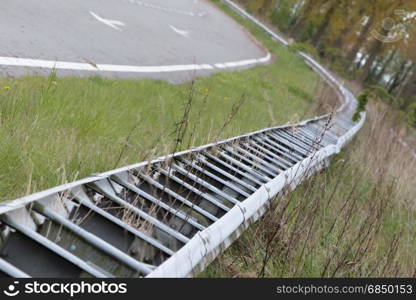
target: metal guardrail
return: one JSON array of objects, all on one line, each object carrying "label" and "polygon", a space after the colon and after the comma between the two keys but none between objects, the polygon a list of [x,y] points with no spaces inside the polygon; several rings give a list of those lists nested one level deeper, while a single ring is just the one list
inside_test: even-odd
[{"label": "metal guardrail", "polygon": [[[96,175],[9,202],[0,203],[1,238],[0,249],[0,275],[16,277],[183,277],[195,275],[231,244],[245,229],[265,212],[270,201],[285,187],[294,187],[305,178],[321,167],[331,155],[338,153],[363,125],[365,112],[357,123],[351,121],[356,105],[355,97],[314,60],[305,54],[301,53],[307,63],[334,87],[343,103],[334,116],[329,114],[294,125],[269,128],[223,141]],[[287,44],[284,40],[233,3],[224,0],[237,11],[260,25],[278,41]]]}]

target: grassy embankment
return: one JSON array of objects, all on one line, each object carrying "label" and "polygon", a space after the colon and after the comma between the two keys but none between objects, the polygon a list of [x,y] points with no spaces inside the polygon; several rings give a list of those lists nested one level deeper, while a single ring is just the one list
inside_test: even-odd
[{"label": "grassy embankment", "polygon": [[416,211],[415,194],[416,162],[408,150],[400,145],[390,131],[391,125],[385,118],[386,110],[379,105],[372,105],[369,110],[369,117],[364,129],[348,148],[332,160],[330,167],[301,185],[297,190],[275,199],[271,210],[208,268],[201,277],[318,277],[322,276],[349,277],[371,277],[416,276],[416,264],[414,252],[416,245]]},{"label": "grassy embankment", "polygon": [[373,277],[416,276],[416,259],[413,252],[416,247],[416,183],[416,162],[408,148],[402,146],[390,131],[405,132],[406,122],[397,118],[398,114],[379,100],[373,99],[368,108],[368,118],[364,128],[353,142],[340,154],[332,160],[330,167],[305,182],[295,191],[276,198],[267,214],[253,226],[203,273],[202,277],[359,277]]},{"label": "grassy embankment", "polygon": [[96,173],[172,152],[175,148],[176,129],[179,121],[187,121],[188,130],[180,148],[187,148],[269,126],[302,119],[311,114],[314,94],[319,87],[317,76],[305,65],[299,57],[274,42],[255,26],[239,18],[246,27],[276,58],[272,64],[237,72],[222,72],[206,78],[199,78],[192,84],[173,85],[162,81],[146,80],[108,80],[97,77],[85,78],[57,78],[52,75],[48,78],[32,76],[14,79],[10,78],[0,79],[0,200],[8,200]]}]

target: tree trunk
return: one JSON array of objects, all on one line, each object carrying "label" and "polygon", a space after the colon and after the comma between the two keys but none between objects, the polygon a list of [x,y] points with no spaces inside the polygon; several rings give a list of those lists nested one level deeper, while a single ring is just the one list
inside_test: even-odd
[{"label": "tree trunk", "polygon": [[362,72],[359,78],[360,82],[364,82],[367,77],[368,77],[370,72],[369,72],[373,64],[381,50],[381,48],[377,47],[377,49],[375,49],[372,51],[367,59],[367,60],[362,68]]},{"label": "tree trunk", "polygon": [[[368,55],[364,54],[362,54],[361,58],[359,60],[355,65],[356,69],[362,68],[361,67],[362,65],[364,60],[367,59]],[[354,64],[351,65],[354,66]]]},{"label": "tree trunk", "polygon": [[388,92],[392,94],[397,87],[398,87],[400,82],[400,78],[402,78],[402,74],[404,74],[407,76],[406,72],[404,72],[408,63],[408,61],[404,61],[401,65],[399,70],[388,84]]},{"label": "tree trunk", "polygon": [[262,16],[266,16],[266,15],[272,6],[272,5],[274,1],[275,0],[264,0],[263,4],[262,5],[259,10],[259,14]]},{"label": "tree trunk", "polygon": [[368,71],[368,75],[365,77],[364,82],[370,83],[373,82],[374,79],[378,72],[377,71],[380,65],[382,65],[382,59],[381,59],[377,57],[376,58]]},{"label": "tree trunk", "polygon": [[334,48],[343,49],[344,43],[344,37],[348,35],[351,32],[352,28],[353,27],[349,26],[341,30],[337,39],[333,42],[331,46]]},{"label": "tree trunk", "polygon": [[353,14],[351,18],[348,20],[348,24],[339,34],[337,39],[333,42],[332,47],[342,49],[344,49],[345,41],[346,37],[354,30],[354,26],[351,26],[351,24],[355,24],[359,22],[362,18],[365,11],[364,9],[360,9],[357,14]]},{"label": "tree trunk", "polygon": [[397,52],[397,47],[395,47],[393,51],[390,54],[387,59],[384,63],[381,70],[380,70],[376,76],[375,75],[374,82],[376,83],[380,82],[387,68],[391,63],[392,62],[394,57]]},{"label": "tree trunk", "polygon": [[309,12],[312,10],[313,6],[313,1],[311,0],[307,0],[307,4],[306,5],[303,9],[289,33],[290,36],[296,39],[298,36],[307,18]]},{"label": "tree trunk", "polygon": [[347,59],[353,61],[356,57],[359,50],[361,49],[365,42],[368,36],[368,34],[370,30],[373,23],[373,22],[372,18],[370,18],[361,31],[355,43],[347,55]]},{"label": "tree trunk", "polygon": [[337,4],[338,3],[335,2],[331,3],[331,6],[326,13],[324,17],[324,19],[313,38],[312,43],[314,46],[318,46],[320,43],[324,34],[326,31],[331,21],[332,17],[335,12]]},{"label": "tree trunk", "polygon": [[[377,39],[375,39],[369,51],[369,56],[362,69],[362,72],[360,77],[360,81],[363,82],[367,78],[372,67],[374,62],[379,54],[381,53],[385,44],[385,43]],[[382,33],[383,35],[387,35],[388,31],[384,28]]]},{"label": "tree trunk", "polygon": [[416,71],[412,64],[407,70],[406,74],[404,75],[407,77],[412,69],[413,69],[413,73],[407,80],[404,78],[400,81],[404,83],[403,84],[400,88],[396,96],[399,98],[402,96],[405,98],[409,101],[413,100],[416,96]]}]

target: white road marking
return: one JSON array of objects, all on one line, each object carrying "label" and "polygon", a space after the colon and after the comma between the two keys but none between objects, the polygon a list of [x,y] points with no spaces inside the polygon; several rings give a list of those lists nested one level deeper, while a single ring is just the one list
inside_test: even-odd
[{"label": "white road marking", "polygon": [[189,32],[184,30],[181,30],[171,25],[169,25],[172,30],[178,34],[187,38],[189,38]]},{"label": "white road marking", "polygon": [[266,56],[259,59],[252,59],[238,61],[232,62],[219,63],[213,65],[216,67],[222,69],[239,67],[251,65],[259,63],[264,63],[270,60],[271,59],[271,55],[269,52]]},{"label": "white road marking", "polygon": [[117,26],[125,26],[125,24],[123,22],[116,20],[105,19],[101,17],[94,13],[95,12],[90,11],[90,13],[94,18],[100,22],[101,22],[106,25],[118,31],[123,31]]},{"label": "white road marking", "polygon": [[268,62],[272,56],[268,52],[267,56],[257,59],[244,60],[240,61],[211,64],[197,64],[177,65],[155,66],[139,66],[123,65],[101,64],[97,64],[73,62],[57,61],[24,58],[6,57],[0,57],[0,65],[7,66],[13,66],[50,69],[63,70],[74,70],[100,72],[115,72],[138,73],[163,73],[167,72],[190,71],[203,70],[224,69],[245,66]]},{"label": "white road marking", "polygon": [[268,52],[266,56],[257,60],[261,63],[263,63],[268,62],[271,58],[271,54]]}]

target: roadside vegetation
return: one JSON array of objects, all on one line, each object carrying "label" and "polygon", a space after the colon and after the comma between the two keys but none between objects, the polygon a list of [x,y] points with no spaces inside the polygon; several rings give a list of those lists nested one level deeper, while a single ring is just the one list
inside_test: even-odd
[{"label": "roadside vegetation", "polygon": [[[352,79],[363,71],[347,74],[320,55],[319,47],[301,39],[289,49],[281,47],[254,25],[237,15],[218,0],[212,1],[247,28],[274,55],[273,63],[238,72],[222,72],[184,84],[173,85],[163,81],[145,80],[116,80],[97,77],[85,78],[60,78],[53,73],[47,78],[33,76],[15,79],[11,78],[0,79],[0,200],[8,200],[96,173],[232,136],[270,126],[299,121],[313,115],[329,111],[334,104],[334,96],[292,50],[294,46],[315,54],[339,74]],[[272,202],[270,209],[258,222],[251,227],[203,273],[200,277],[299,277],[416,276],[416,260],[413,254],[416,243],[415,219],[416,161],[409,150],[397,141],[399,135],[410,145],[414,145],[409,137],[413,132],[407,108],[399,110],[386,104],[384,90],[367,84],[368,108],[368,119],[363,130],[347,149],[333,159],[330,166],[304,182],[293,192],[286,191]],[[269,10],[279,8],[274,1],[251,1],[251,9],[267,21],[283,12]],[[300,28],[318,30],[323,19],[316,20],[316,27],[310,27],[306,21],[307,10],[301,10],[304,23]],[[312,1],[295,1],[283,0],[281,4],[308,3]],[[359,91],[364,80],[350,83]],[[337,64],[340,53],[333,50],[332,55]],[[279,23],[275,23],[283,31],[290,30]],[[294,22],[290,19],[279,18],[280,22]],[[319,45],[324,45],[324,30]],[[316,37],[318,31],[309,34]]]},{"label": "roadside vegetation", "polygon": [[[416,276],[416,260],[413,254],[416,246],[416,205],[415,201],[416,189],[416,167],[414,135],[408,112],[393,104],[398,98],[393,95],[385,95],[383,87],[368,86],[366,81],[352,80],[348,83],[357,93],[365,86],[365,102],[369,100],[367,121],[363,129],[348,147],[341,153],[332,159],[330,166],[304,182],[293,192],[286,191],[274,199],[268,212],[254,225],[249,228],[224,254],[220,256],[199,276],[204,277],[410,277]],[[269,22],[290,22],[290,17],[277,19],[276,15],[283,6],[302,2],[308,4],[314,1],[279,1],[280,6],[273,1],[239,1]],[[294,43],[292,47],[313,53],[318,53],[318,48],[311,43],[305,44]],[[305,9],[302,15],[305,19],[307,14],[314,22],[325,22]],[[289,28],[276,23],[284,32],[289,32]],[[326,1],[327,5],[336,5],[334,1]],[[357,79],[356,74],[351,74],[350,79]],[[326,58],[320,57],[322,61],[328,65]],[[408,146],[403,146],[400,140],[405,142]],[[305,22],[304,31],[309,28]],[[388,96],[392,101],[385,101]]]},{"label": "roadside vegetation", "polygon": [[[301,120],[311,115],[315,105],[314,96],[322,87],[317,76],[302,61],[297,55],[273,42],[269,37],[252,25],[246,23],[248,29],[275,57],[271,64],[236,72],[221,72],[208,77],[197,78],[194,82],[176,85],[154,80],[116,80],[97,77],[85,78],[60,78],[53,73],[47,78],[33,76],[0,79],[0,200],[8,200],[81,178],[91,174],[105,171],[183,149],[267,127]],[[182,126],[185,121],[188,129],[178,144],[176,129]]]},{"label": "roadside vegetation", "polygon": [[408,123],[409,127],[416,127],[416,58],[414,48],[416,40],[416,1],[381,0],[377,1],[360,1],[352,2],[348,0],[237,0],[249,11],[257,15],[292,40],[292,47],[308,52],[318,58],[331,69],[343,77],[352,80],[365,87],[377,93],[380,99],[401,113],[401,118]]},{"label": "roadside vegetation", "polygon": [[395,137],[391,132],[392,124],[389,120],[388,110],[384,104],[370,106],[366,126],[347,149],[331,160],[330,166],[304,182],[293,192],[288,191],[274,200],[269,210],[255,225],[251,227],[222,255],[200,276],[203,277],[412,277],[416,276],[416,260],[414,256],[414,250],[416,246],[416,210],[415,195],[416,161],[408,150],[400,145]]}]

